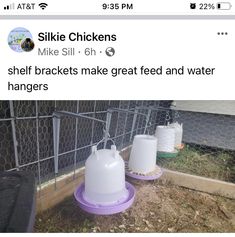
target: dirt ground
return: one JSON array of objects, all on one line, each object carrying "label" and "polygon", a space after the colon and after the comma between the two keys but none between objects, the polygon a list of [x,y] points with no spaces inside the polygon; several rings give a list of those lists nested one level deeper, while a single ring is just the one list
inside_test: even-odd
[{"label": "dirt ground", "polygon": [[108,216],[99,216],[86,213],[80,209],[72,196],[68,198],[58,205],[51,209],[36,216],[35,232],[235,232],[235,200],[232,200],[175,186],[157,181],[153,181],[143,182],[130,180],[136,188],[136,197],[134,203],[131,208],[122,213]]}]

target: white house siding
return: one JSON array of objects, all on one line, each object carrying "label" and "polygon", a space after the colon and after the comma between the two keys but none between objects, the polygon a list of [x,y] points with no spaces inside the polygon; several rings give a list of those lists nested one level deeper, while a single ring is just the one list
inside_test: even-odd
[{"label": "white house siding", "polygon": [[175,108],[178,110],[185,111],[199,112],[206,113],[220,114],[229,115],[235,115],[235,100],[225,101],[220,101],[216,100],[204,101],[200,100],[198,101],[182,100],[180,101],[174,101]]}]

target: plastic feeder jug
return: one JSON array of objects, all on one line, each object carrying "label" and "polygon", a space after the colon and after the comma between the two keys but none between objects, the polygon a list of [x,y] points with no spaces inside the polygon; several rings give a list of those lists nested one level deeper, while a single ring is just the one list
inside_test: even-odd
[{"label": "plastic feeder jug", "polygon": [[87,202],[95,204],[106,205],[111,205],[126,199],[128,196],[128,192],[126,188],[125,177],[125,165],[123,160],[119,153],[116,149],[116,146],[111,146],[111,150],[107,149],[97,150],[96,146],[92,147],[92,154],[88,158],[85,164],[85,185],[84,198]]},{"label": "plastic feeder jug", "polygon": [[175,146],[176,148],[180,148],[182,145],[183,129],[183,124],[179,124],[178,122],[170,124],[169,123],[169,127],[171,127],[175,129]]},{"label": "plastic feeder jug", "polygon": [[175,148],[175,129],[171,127],[167,126],[157,126],[156,132],[156,136],[158,141],[158,151],[163,152],[174,152]]},{"label": "plastic feeder jug", "polygon": [[134,138],[133,144],[128,165],[128,168],[134,172],[139,173],[146,174],[151,172],[155,170],[156,166],[157,143],[157,141],[156,137],[148,135],[136,135]]}]

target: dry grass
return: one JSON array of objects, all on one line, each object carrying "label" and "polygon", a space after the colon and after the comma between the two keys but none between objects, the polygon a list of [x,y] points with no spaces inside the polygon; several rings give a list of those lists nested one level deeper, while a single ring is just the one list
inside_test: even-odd
[{"label": "dry grass", "polygon": [[202,152],[197,149],[186,146],[184,150],[180,151],[176,158],[162,158],[157,160],[157,164],[162,167],[173,170],[187,173],[207,177],[226,181],[235,182],[235,157],[225,152]]}]

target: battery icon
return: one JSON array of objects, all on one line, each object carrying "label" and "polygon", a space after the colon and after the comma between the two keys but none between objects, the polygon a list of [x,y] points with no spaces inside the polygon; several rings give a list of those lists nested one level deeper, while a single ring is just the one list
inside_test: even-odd
[{"label": "battery icon", "polygon": [[217,3],[217,9],[220,10],[229,10],[233,7],[232,6],[230,2],[221,2]]}]

